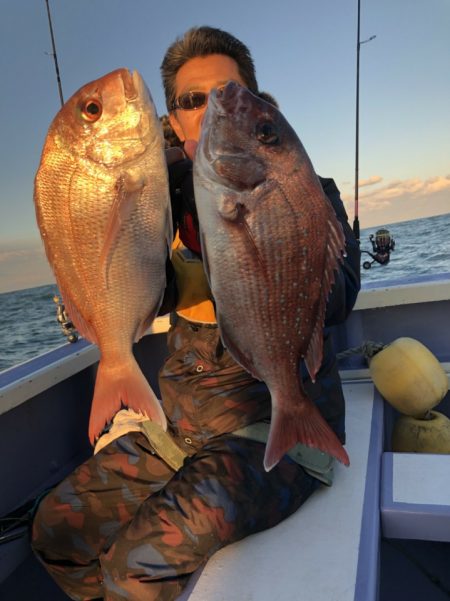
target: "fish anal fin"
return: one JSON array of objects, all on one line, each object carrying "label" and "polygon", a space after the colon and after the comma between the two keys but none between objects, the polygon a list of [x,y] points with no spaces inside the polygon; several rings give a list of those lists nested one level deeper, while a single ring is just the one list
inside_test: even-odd
[{"label": "fish anal fin", "polygon": [[89,439],[93,445],[106,424],[110,422],[116,413],[121,409],[122,405],[132,408],[136,412],[146,414],[151,420],[157,422],[165,431],[167,427],[167,420],[159,402],[133,356],[130,355],[127,361],[119,365],[115,364],[110,364],[102,359],[99,364],[91,409],[89,425]]},{"label": "fish anal fin", "polygon": [[251,354],[245,353],[242,347],[240,348],[233,343],[233,338],[228,336],[228,328],[226,323],[219,313],[217,317],[221,338],[224,348],[228,349],[236,362],[240,365],[254,378],[261,381],[262,379],[255,365]]},{"label": "fish anal fin", "polygon": [[108,284],[108,273],[113,253],[123,225],[128,219],[136,206],[146,184],[146,179],[130,170],[122,173],[117,180],[115,188],[116,190],[116,195],[110,209],[108,220],[106,225],[102,249],[100,256],[100,272],[103,273],[103,279],[107,288]]},{"label": "fish anal fin", "polygon": [[167,203],[166,217],[165,232],[165,237],[167,245],[169,259],[172,255],[172,246],[174,237],[173,232],[173,228],[172,211],[171,209],[170,198]]},{"label": "fish anal fin", "polygon": [[58,285],[63,301],[66,313],[80,334],[85,338],[94,344],[98,344],[98,341],[96,333],[93,327],[83,316],[78,309],[70,294],[60,285]]},{"label": "fish anal fin", "polygon": [[155,311],[154,311],[145,318],[138,329],[134,341],[135,343],[139,341],[146,333],[149,329],[153,323],[157,314],[163,298],[162,296]]},{"label": "fish anal fin", "polygon": [[208,262],[207,246],[205,238],[201,229],[199,234],[201,246],[202,258],[203,267],[208,283],[208,284],[211,289],[211,278],[209,260]]},{"label": "fish anal fin", "polygon": [[272,416],[269,437],[265,451],[264,464],[266,471],[270,471],[290,449],[294,447],[297,443],[301,443],[309,447],[316,448],[334,457],[346,466],[350,463],[349,458],[343,446],[334,432],[324,419],[315,405],[308,398],[307,402],[296,405],[294,411],[285,412],[280,406],[272,411]]},{"label": "fish anal fin", "polygon": [[304,360],[305,360],[305,364],[312,381],[315,382],[315,378],[322,362],[323,352],[323,337],[324,309],[322,309],[322,319],[316,321],[314,328]]}]

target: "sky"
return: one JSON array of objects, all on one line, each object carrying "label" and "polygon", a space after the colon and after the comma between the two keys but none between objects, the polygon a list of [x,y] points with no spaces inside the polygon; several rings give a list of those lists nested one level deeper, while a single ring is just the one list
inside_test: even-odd
[{"label": "sky", "polygon": [[[357,0],[227,0],[219,3],[212,0],[173,0],[166,2],[151,0],[49,0],[65,101],[86,83],[120,67],[139,70],[150,89],[160,115],[165,111],[159,67],[167,46],[193,25],[210,25],[227,30],[245,42],[251,50],[256,66],[259,87],[275,96],[283,113],[300,137],[319,175],[336,179],[351,221],[354,215]],[[450,212],[450,0],[361,0],[361,42],[375,35],[375,39],[360,46],[359,215],[361,228],[374,226]],[[0,0],[0,293],[54,282],[46,260],[36,223],[33,199],[33,183],[48,127],[60,106],[53,61],[45,0]]]}]

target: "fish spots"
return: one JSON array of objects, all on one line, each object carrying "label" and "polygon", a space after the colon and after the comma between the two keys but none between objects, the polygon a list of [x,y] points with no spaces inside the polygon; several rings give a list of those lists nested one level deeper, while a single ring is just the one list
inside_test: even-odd
[{"label": "fish spots", "polygon": [[[231,114],[229,128],[211,132],[209,142],[227,147],[248,147],[247,155],[240,157],[239,170],[250,169],[255,156],[266,166],[266,181],[251,192],[227,185],[225,181],[211,181],[211,174],[202,162],[194,164],[194,183],[199,220],[203,238],[208,243],[208,263],[211,275],[211,287],[218,311],[220,327],[231,355],[253,375],[270,385],[271,389],[283,391],[278,398],[272,395],[272,408],[277,409],[283,404],[284,417],[271,422],[270,452],[266,452],[266,466],[273,467],[285,451],[306,436],[303,425],[289,427],[299,413],[306,412],[320,425],[311,400],[298,387],[298,363],[301,356],[314,354],[320,364],[322,347],[310,342],[314,332],[319,332],[324,323],[325,307],[323,290],[329,289],[325,258],[329,246],[328,221],[334,222],[320,183],[302,146],[281,114],[276,113],[276,123],[282,134],[280,146],[269,148],[276,140],[277,132],[261,114],[258,102],[247,90],[242,90],[240,94],[252,109],[247,114]],[[219,220],[216,213],[211,217],[211,206],[217,206],[217,197],[232,193],[235,203],[245,202],[250,210],[243,221],[243,227],[224,227],[224,219]],[[210,129],[215,108],[209,105]],[[260,143],[255,140],[255,132],[259,124]],[[246,223],[248,227],[248,237],[242,235]],[[320,439],[318,428],[311,437]]]}]

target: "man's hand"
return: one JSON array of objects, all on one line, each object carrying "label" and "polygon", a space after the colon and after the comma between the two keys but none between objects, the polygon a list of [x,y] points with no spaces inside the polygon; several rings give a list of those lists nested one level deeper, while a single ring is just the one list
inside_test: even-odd
[{"label": "man's hand", "polygon": [[166,149],[165,152],[167,164],[169,166],[173,164],[186,158],[186,156],[193,161],[195,156],[196,150],[198,143],[193,140],[186,140],[184,144],[184,153],[182,148],[178,147],[171,147]]},{"label": "man's hand", "polygon": [[186,156],[182,148],[178,147],[173,147],[165,149],[165,153],[167,165],[169,166],[186,158]]}]

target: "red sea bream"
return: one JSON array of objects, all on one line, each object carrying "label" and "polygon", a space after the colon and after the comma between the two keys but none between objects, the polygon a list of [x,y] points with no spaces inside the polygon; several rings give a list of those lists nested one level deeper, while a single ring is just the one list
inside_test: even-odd
[{"label": "red sea bream", "polygon": [[156,316],[165,288],[165,266],[172,239],[172,220],[162,131],[153,102],[139,73],[120,69],[84,86],[70,98],[56,116],[49,129],[35,181],[35,200],[37,220],[48,257],[70,317],[81,334],[99,346],[101,357],[97,375],[89,425],[89,436],[92,443],[123,404],[145,414],[166,428],[166,419],[158,401],[133,357],[132,344],[140,338]]},{"label": "red sea bream", "polygon": [[269,471],[291,447],[300,442],[329,453],[345,464],[349,463],[348,456],[337,437],[304,391],[299,376],[299,362],[303,359],[312,378],[317,374],[322,358],[324,317],[327,299],[345,249],[345,241],[342,229],[298,137],[278,110],[235,83],[229,83],[222,92],[211,92],[194,163],[194,180],[196,201],[201,231],[203,259],[216,305],[217,319],[224,343],[237,361],[255,377],[265,382],[271,393],[272,417],[264,464]]}]

